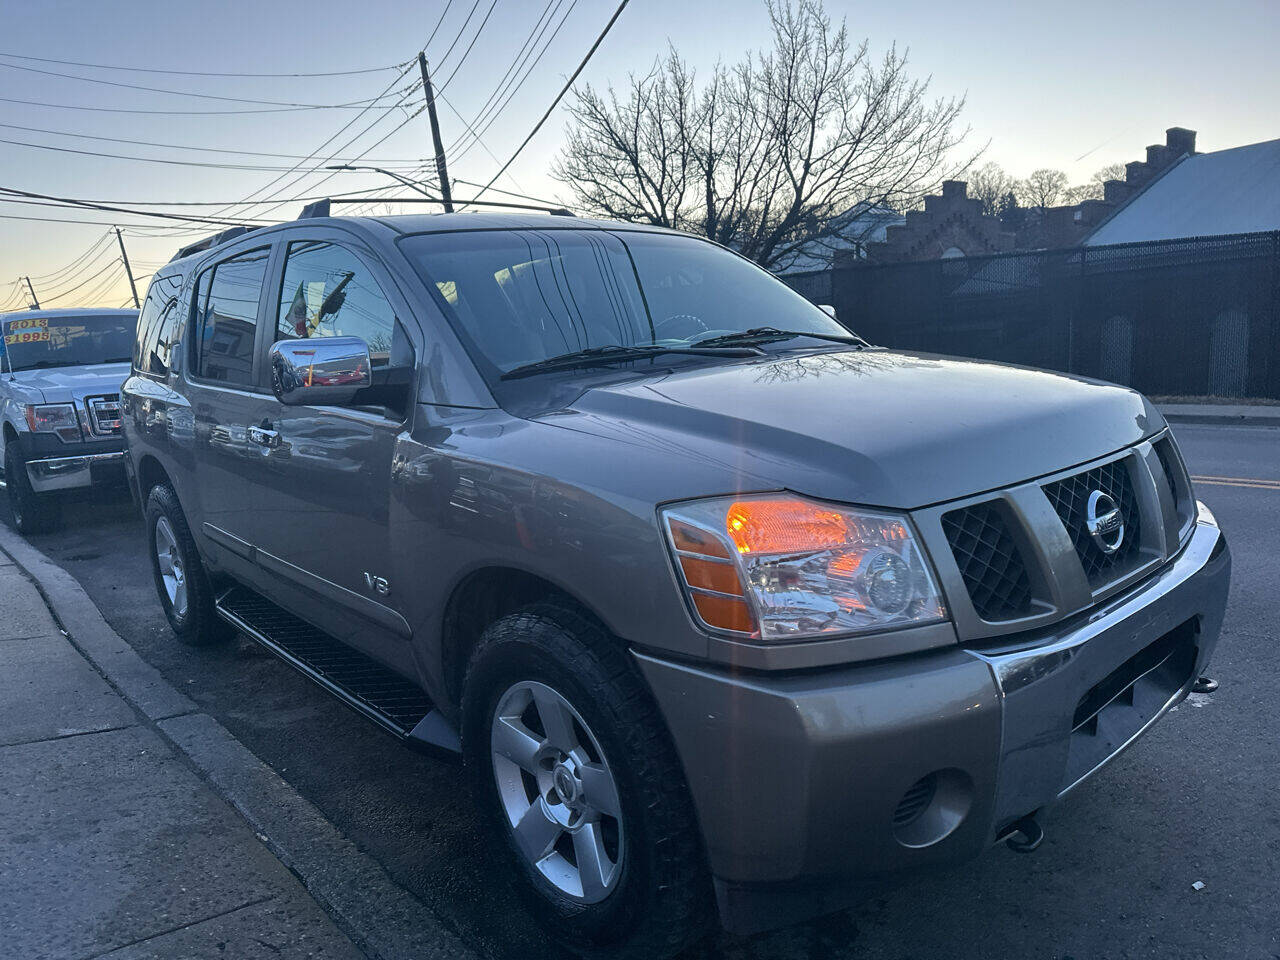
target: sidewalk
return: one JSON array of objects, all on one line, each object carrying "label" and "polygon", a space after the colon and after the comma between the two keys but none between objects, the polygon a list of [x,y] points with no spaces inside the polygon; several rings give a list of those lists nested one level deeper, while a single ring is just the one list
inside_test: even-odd
[{"label": "sidewalk", "polygon": [[362,955],[241,817],[184,760],[153,720],[127,702],[61,632],[38,590],[7,553],[0,551],[0,825],[0,938],[5,956],[28,958],[246,958],[358,958]]},{"label": "sidewalk", "polygon": [[1280,426],[1280,405],[1263,404],[1161,403],[1156,405],[1168,421],[1172,423],[1212,424],[1261,426]]}]

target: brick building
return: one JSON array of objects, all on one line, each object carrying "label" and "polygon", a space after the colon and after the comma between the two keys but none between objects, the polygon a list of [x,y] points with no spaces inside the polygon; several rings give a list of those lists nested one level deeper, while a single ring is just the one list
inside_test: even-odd
[{"label": "brick building", "polygon": [[967,184],[962,181],[944,181],[941,194],[926,197],[923,209],[908,212],[902,222],[887,227],[883,242],[866,244],[867,262],[896,262],[983,255],[1017,250],[1065,248],[1081,244],[1108,218],[1186,156],[1195,154],[1195,131],[1173,126],[1166,131],[1166,143],[1147,146],[1145,159],[1127,163],[1124,179],[1105,182],[1103,199],[1046,208],[1024,208],[1020,224],[1015,230],[995,216],[983,215],[980,201],[967,196]]}]

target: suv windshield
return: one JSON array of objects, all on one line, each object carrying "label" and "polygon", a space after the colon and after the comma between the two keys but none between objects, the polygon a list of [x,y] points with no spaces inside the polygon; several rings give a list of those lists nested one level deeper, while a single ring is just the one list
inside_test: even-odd
[{"label": "suv windshield", "polygon": [[86,315],[31,316],[0,320],[3,326],[5,358],[0,361],[0,368],[15,371],[38,368],[74,366],[113,362],[128,362],[132,355],[136,330],[136,317],[132,315]]},{"label": "suv windshield", "polygon": [[849,337],[848,331],[777,279],[745,260],[698,238],[656,233],[554,230],[483,231],[419,235],[405,240],[405,250],[439,292],[451,321],[473,350],[501,374],[546,359],[598,347],[647,345],[682,346],[765,327],[801,333]]}]

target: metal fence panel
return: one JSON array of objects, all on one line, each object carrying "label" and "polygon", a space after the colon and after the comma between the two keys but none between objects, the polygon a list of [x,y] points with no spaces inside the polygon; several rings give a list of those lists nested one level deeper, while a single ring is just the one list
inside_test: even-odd
[{"label": "metal fence panel", "polygon": [[871,341],[893,347],[1011,362],[1097,377],[1127,384],[1156,396],[1280,397],[1280,232],[1250,234],[868,266],[860,265],[782,278],[811,301],[835,305],[840,321]]}]

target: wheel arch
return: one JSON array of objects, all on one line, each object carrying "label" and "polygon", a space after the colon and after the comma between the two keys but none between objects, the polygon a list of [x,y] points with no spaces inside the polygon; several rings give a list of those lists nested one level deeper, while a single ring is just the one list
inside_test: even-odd
[{"label": "wheel arch", "polygon": [[472,652],[486,628],[500,618],[530,604],[544,602],[567,607],[599,624],[606,635],[613,636],[601,617],[585,602],[566,589],[539,575],[516,567],[493,565],[471,571],[455,585],[445,605],[441,626],[440,660],[442,675],[451,709],[460,704],[465,670]]},{"label": "wheel arch", "polygon": [[137,468],[138,485],[142,503],[145,507],[146,500],[152,488],[161,483],[167,483],[172,487],[172,480],[157,457],[151,454],[144,454],[139,460]]}]

